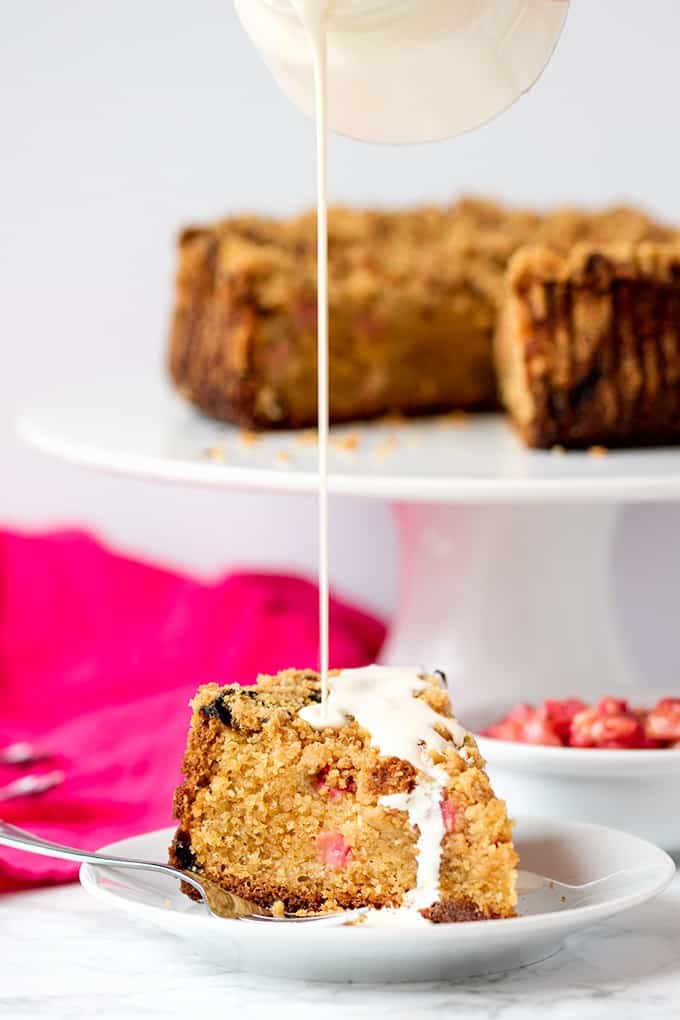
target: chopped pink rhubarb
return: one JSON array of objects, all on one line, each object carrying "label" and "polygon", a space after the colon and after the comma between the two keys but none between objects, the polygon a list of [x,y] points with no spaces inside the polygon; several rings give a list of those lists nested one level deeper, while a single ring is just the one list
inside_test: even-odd
[{"label": "chopped pink rhubarb", "polygon": [[346,867],[352,856],[351,849],[340,832],[327,832],[317,835],[316,844],[319,858],[329,869],[339,871]]},{"label": "chopped pink rhubarb", "polygon": [[499,722],[483,731],[483,735],[503,740],[540,745],[561,745],[561,741],[550,719],[546,717],[543,707],[537,709],[527,703],[521,703],[516,706]]},{"label": "chopped pink rhubarb", "polygon": [[304,299],[300,300],[295,308],[294,313],[298,323],[303,329],[314,329],[317,324],[317,304],[315,299]]},{"label": "chopped pink rhubarb", "polygon": [[630,706],[626,699],[615,697],[603,697],[599,702],[589,705],[579,699],[571,698],[562,700],[548,699],[538,708],[526,703],[519,703],[504,717],[484,731],[483,735],[503,740],[545,745],[618,749],[659,748],[673,746],[680,741],[680,698],[664,697],[652,708]]},{"label": "chopped pink rhubarb", "polygon": [[446,832],[449,833],[456,831],[459,812],[457,806],[449,799],[445,799],[439,802]]},{"label": "chopped pink rhubarb", "polygon": [[629,711],[627,703],[619,699],[608,698],[602,700],[599,704],[586,709],[574,716],[571,726],[571,747],[594,747],[614,749],[644,748],[646,740],[643,726],[638,716]]},{"label": "chopped pink rhubarb", "polygon": [[575,715],[587,708],[587,704],[579,699],[569,698],[562,700],[547,699],[543,702],[542,711],[545,719],[551,726],[553,731],[562,743],[567,743],[570,736],[571,723]]},{"label": "chopped pink rhubarb", "polygon": [[652,741],[666,741],[674,743],[680,740],[680,698],[670,698],[662,698],[649,713],[646,719],[646,734]]}]

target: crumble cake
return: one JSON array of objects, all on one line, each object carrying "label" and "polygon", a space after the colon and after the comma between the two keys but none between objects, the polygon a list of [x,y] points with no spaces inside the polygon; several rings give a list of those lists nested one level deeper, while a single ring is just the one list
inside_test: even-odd
[{"label": "crumble cake", "polygon": [[[508,260],[523,246],[536,243],[565,254],[578,242],[662,240],[671,233],[638,210],[618,206],[595,214],[567,208],[544,215],[505,208],[492,202],[464,199],[449,208],[425,208],[400,212],[372,212],[338,208],[329,210],[330,415],[333,423],[395,412],[414,414],[456,409],[479,410],[497,407],[497,384],[492,352],[494,332],[505,294],[504,279]],[[303,427],[316,423],[316,219],[312,213],[286,220],[239,216],[204,228],[188,229],[181,235],[177,295],[170,342],[170,372],[180,392],[204,412],[216,418],[258,428]]]},{"label": "crumble cake", "polygon": [[322,709],[319,677],[314,672],[287,670],[275,676],[261,676],[254,687],[206,685],[196,694],[184,765],[185,782],[176,792],[174,807],[179,826],[170,849],[170,863],[202,874],[225,889],[268,908],[300,913],[360,907],[411,907],[433,923],[514,916],[516,903],[516,855],[505,804],[494,796],[475,739],[456,722],[441,677],[376,666],[332,674],[326,717]]},{"label": "crumble cake", "polygon": [[512,258],[508,271],[507,290],[496,339],[496,355],[501,394],[515,426],[529,447],[550,447],[556,444],[570,447],[640,445],[680,440],[680,242],[646,242],[609,245],[576,244],[565,256],[540,246],[523,249]]}]

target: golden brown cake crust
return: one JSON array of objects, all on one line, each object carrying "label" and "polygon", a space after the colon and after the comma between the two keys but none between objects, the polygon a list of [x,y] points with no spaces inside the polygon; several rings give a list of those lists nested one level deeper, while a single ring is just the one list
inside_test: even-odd
[{"label": "golden brown cake crust", "polygon": [[[413,766],[396,758],[381,758],[366,731],[352,721],[338,730],[315,731],[297,715],[301,707],[321,698],[317,674],[293,670],[259,680],[256,688],[203,686],[194,699],[192,721],[184,764],[185,781],[176,793],[174,807],[179,826],[170,850],[170,863],[204,875],[228,890],[265,906],[281,901],[287,911],[313,911],[364,906],[399,906],[416,881],[416,836],[404,812],[379,804],[380,796],[411,791],[416,778]],[[450,779],[445,789],[450,823],[442,843],[441,902],[432,920],[464,913],[471,902],[482,917],[513,916],[515,904],[515,855],[505,805],[494,797],[473,738],[467,736],[463,755],[453,744],[439,758]],[[450,716],[447,693],[434,677],[421,695],[436,711]],[[330,839],[330,857],[323,851]]]},{"label": "golden brown cake crust", "polygon": [[532,447],[653,444],[680,440],[680,245],[679,241],[606,244],[579,243],[563,256],[543,247],[523,248],[510,262],[507,283],[508,291],[496,339],[497,366],[502,395],[515,425],[527,443]]}]

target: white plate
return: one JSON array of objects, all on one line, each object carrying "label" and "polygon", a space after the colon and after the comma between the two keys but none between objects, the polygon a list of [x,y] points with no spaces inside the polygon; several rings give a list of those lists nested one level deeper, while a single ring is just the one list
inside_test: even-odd
[{"label": "white plate", "polygon": [[[680,447],[611,452],[607,457],[594,457],[583,451],[561,455],[524,449],[501,415],[474,415],[460,428],[445,419],[424,419],[400,425],[371,423],[333,428],[329,485],[332,492],[412,501],[603,500],[655,500],[680,498]],[[316,445],[300,441],[299,432],[266,433],[257,443],[245,443],[237,428],[218,424],[196,413],[157,378],[85,384],[70,392],[60,389],[24,408],[18,419],[19,432],[28,442],[49,453],[86,466],[142,477],[209,486],[235,486],[271,490],[316,491]],[[224,459],[209,459],[205,451],[216,448],[224,451]],[[341,445],[348,434],[359,442],[350,449]]]},{"label": "white plate", "polygon": [[[330,981],[427,981],[501,972],[541,960],[555,953],[569,935],[649,899],[666,887],[674,875],[674,863],[662,850],[635,837],[599,826],[520,817],[516,829],[516,842],[524,871],[545,875],[570,884],[583,884],[628,868],[636,871],[618,885],[588,895],[572,894],[563,902],[559,894],[548,886],[520,895],[519,918],[407,929],[394,927],[343,927],[320,929],[310,925],[247,924],[209,917],[202,906],[184,898],[173,881],[159,876],[83,864],[80,879],[86,890],[111,907],[122,910],[188,940],[193,951],[218,961],[226,969],[287,978]],[[173,830],[163,830],[119,842],[106,849],[131,857],[164,860]]]}]

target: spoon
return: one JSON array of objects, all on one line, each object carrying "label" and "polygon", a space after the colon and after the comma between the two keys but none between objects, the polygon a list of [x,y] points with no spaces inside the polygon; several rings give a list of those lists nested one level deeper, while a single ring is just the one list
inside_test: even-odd
[{"label": "spoon", "polygon": [[323,914],[275,916],[260,905],[228,892],[204,877],[198,879],[195,874],[164,863],[127,858],[96,852],[88,852],[52,842],[0,820],[0,844],[20,850],[51,857],[88,863],[140,870],[163,874],[187,883],[197,892],[212,916],[246,921],[292,923],[313,923],[324,926],[334,926],[348,923],[365,913],[365,908]]}]

